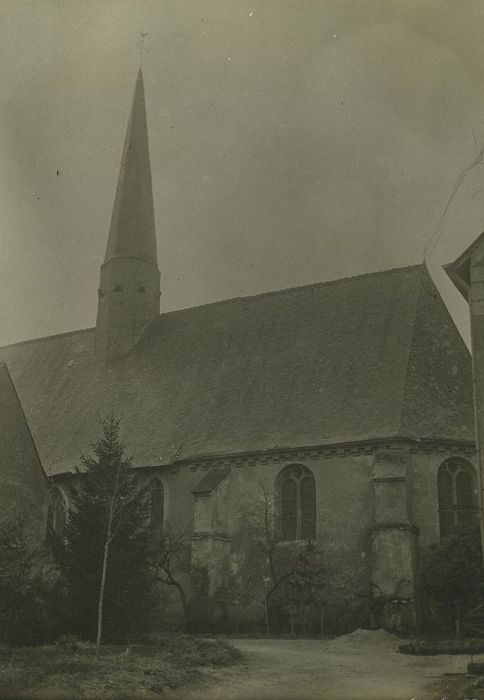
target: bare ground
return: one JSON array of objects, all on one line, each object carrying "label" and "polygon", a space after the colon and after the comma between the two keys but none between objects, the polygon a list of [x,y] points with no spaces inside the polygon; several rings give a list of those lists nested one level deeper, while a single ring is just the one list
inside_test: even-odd
[{"label": "bare ground", "polygon": [[445,656],[419,657],[400,654],[396,650],[401,641],[382,631],[373,632],[360,631],[332,640],[232,640],[247,660],[243,666],[212,670],[211,683],[206,687],[190,691],[176,691],[169,696],[176,700],[305,700],[437,700],[454,697],[441,690],[443,674],[465,674],[469,656]]}]

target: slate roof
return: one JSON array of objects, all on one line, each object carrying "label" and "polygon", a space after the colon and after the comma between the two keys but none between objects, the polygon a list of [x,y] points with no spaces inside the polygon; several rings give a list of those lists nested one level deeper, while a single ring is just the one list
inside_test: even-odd
[{"label": "slate roof", "polygon": [[425,267],[414,266],[211,304],[159,315],[133,353],[108,368],[94,358],[94,329],[23,342],[0,349],[0,360],[8,363],[44,465],[49,474],[71,470],[99,432],[98,416],[114,411],[122,420],[123,437],[138,466],[157,465],[204,455],[257,451],[277,448],[335,444],[396,437],[473,441],[471,358]]},{"label": "slate roof", "polygon": [[4,364],[0,364],[0,481],[4,480],[10,484],[14,484],[24,491],[29,491],[37,496],[46,488],[48,483],[44,472],[18,397],[7,368]]},{"label": "slate roof", "polygon": [[444,266],[445,270],[466,301],[469,302],[469,291],[471,283],[470,276],[470,272],[471,260],[476,251],[482,248],[484,241],[484,233],[481,233],[475,241],[454,261]]}]

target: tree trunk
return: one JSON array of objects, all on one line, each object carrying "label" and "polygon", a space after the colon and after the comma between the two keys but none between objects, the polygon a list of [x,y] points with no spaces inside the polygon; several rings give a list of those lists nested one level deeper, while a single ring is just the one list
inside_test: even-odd
[{"label": "tree trunk", "polygon": [[462,634],[462,611],[460,606],[456,605],[455,610],[456,610],[455,617],[455,625],[456,639],[460,641]]},{"label": "tree trunk", "polygon": [[307,635],[308,633],[308,619],[309,611],[307,605],[304,609],[303,624],[303,635]]},{"label": "tree trunk", "polygon": [[99,656],[102,636],[103,614],[103,610],[106,578],[109,549],[109,534],[105,544],[104,551],[102,572],[99,597],[98,610],[97,636],[96,641],[96,652],[95,654],[96,660]]},{"label": "tree trunk", "polygon": [[184,620],[184,631],[186,631],[188,626],[188,608],[186,596],[185,592],[181,584],[180,584],[172,578],[173,584],[177,590],[179,594],[183,612]]},{"label": "tree trunk", "polygon": [[269,619],[268,612],[268,606],[267,595],[265,595],[264,600],[264,612],[265,618],[266,632],[268,636],[270,633]]},{"label": "tree trunk", "polygon": [[162,582],[165,585],[170,586],[174,586],[178,592],[183,612],[184,620],[184,631],[187,631],[189,624],[189,614],[187,597],[184,589],[182,585],[176,580],[175,580],[170,572],[164,569],[163,570],[166,575],[166,578],[158,577],[158,580]]},{"label": "tree trunk", "polygon": [[109,549],[113,536],[113,521],[115,505],[118,497],[119,477],[119,464],[118,467],[114,487],[110,502],[104,553],[98,607],[98,620],[97,629],[96,648],[95,659],[99,658],[102,635],[103,615],[103,610],[107,569]]}]

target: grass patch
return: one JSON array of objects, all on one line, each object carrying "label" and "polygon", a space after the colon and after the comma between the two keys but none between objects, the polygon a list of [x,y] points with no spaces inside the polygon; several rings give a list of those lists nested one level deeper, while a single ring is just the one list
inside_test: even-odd
[{"label": "grass patch", "polygon": [[117,646],[104,646],[99,660],[94,658],[95,646],[81,643],[75,649],[56,646],[14,649],[0,657],[0,697],[4,700],[73,700],[79,698],[118,698],[125,700],[139,697],[148,698],[158,697],[168,689],[204,683],[203,669],[216,666],[226,666],[240,662],[243,656],[227,641],[201,639],[187,635],[167,635],[156,639],[156,643],[148,645],[134,645],[129,648]]},{"label": "grass patch", "polygon": [[436,693],[435,697],[447,700],[484,700],[484,692],[482,679],[472,679],[463,675],[462,677],[452,678],[447,679],[443,678],[435,687]]},{"label": "grass patch", "polygon": [[406,654],[422,656],[441,655],[467,655],[484,653],[484,639],[443,640],[430,640],[420,639],[399,645],[399,652]]}]

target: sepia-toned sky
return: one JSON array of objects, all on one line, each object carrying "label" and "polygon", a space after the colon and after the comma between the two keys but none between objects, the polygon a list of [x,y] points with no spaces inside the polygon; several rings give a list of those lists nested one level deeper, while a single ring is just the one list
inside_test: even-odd
[{"label": "sepia-toned sky", "polygon": [[467,308],[441,270],[484,230],[484,191],[477,166],[467,173],[439,229],[437,225],[461,172],[471,164],[484,143],[484,6],[481,0],[247,0],[1,0],[0,11],[0,344],[92,326],[95,322],[99,268],[104,255],[125,129],[138,66],[140,32],[147,32],[143,61],[162,290],[162,311],[420,262],[426,242],[438,230],[440,237],[427,263],[463,334],[467,337]]}]

